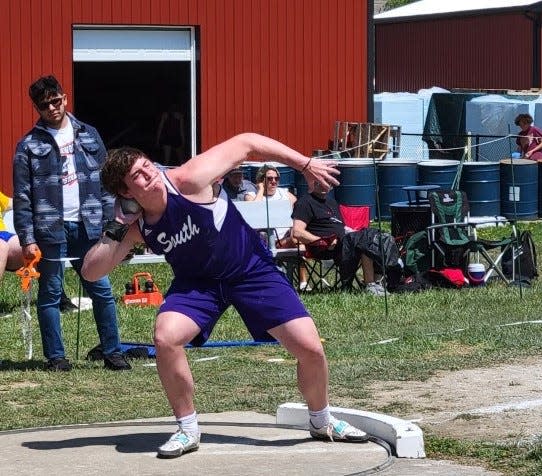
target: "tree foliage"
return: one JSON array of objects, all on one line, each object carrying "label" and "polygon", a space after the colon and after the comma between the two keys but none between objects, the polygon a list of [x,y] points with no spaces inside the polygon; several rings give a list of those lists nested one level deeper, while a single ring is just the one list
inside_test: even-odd
[{"label": "tree foliage", "polygon": [[387,0],[384,6],[384,10],[389,10],[402,6],[412,3],[418,0]]}]

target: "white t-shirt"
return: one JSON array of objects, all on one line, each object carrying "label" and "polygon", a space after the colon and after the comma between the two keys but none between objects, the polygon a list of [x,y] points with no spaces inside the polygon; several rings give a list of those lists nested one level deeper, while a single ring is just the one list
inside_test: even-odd
[{"label": "white t-shirt", "polygon": [[69,120],[67,126],[60,129],[47,128],[48,132],[53,136],[59,148],[62,159],[62,169],[61,178],[63,186],[63,217],[65,221],[80,221],[79,185],[75,166],[74,147],[74,133],[72,124]]},{"label": "white t-shirt", "polygon": [[[267,198],[270,200],[289,200],[288,190],[287,188],[283,188],[277,187],[274,195],[273,195]],[[266,197],[264,195],[264,201]]]}]

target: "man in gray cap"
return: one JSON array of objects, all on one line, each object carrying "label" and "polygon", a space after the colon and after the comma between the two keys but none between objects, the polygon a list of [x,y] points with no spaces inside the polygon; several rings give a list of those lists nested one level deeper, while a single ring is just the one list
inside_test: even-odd
[{"label": "man in gray cap", "polygon": [[254,184],[248,180],[244,179],[243,171],[241,167],[238,167],[228,172],[224,178],[222,185],[228,196],[233,201],[245,201],[247,195],[252,195],[252,197],[256,197],[257,190]]}]

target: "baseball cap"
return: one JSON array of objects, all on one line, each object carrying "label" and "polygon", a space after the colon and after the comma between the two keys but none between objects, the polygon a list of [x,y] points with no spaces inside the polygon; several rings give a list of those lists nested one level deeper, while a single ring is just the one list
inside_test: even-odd
[{"label": "baseball cap", "polygon": [[241,167],[237,167],[228,171],[226,175],[230,175],[238,173],[244,173],[244,171]]}]

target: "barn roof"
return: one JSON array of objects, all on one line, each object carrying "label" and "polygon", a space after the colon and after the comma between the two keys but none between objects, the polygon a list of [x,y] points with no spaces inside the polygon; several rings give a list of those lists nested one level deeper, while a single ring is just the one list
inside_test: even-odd
[{"label": "barn roof", "polygon": [[538,0],[457,0],[422,0],[391,10],[377,14],[374,18],[376,22],[390,21],[391,20],[397,21],[418,19],[427,16],[456,16],[465,14],[469,15],[474,14],[493,13],[497,11],[533,11],[542,9],[542,1]]}]

